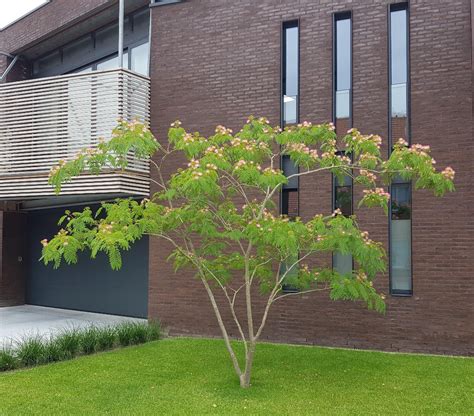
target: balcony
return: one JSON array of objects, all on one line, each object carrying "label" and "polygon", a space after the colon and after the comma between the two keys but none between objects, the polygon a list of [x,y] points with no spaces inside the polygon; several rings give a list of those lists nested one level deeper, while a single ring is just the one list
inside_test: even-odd
[{"label": "balcony", "polygon": [[[42,199],[55,196],[54,190],[48,183],[49,170],[60,161],[71,159],[83,148],[94,147],[101,138],[108,139],[119,118],[130,121],[136,119],[148,123],[150,107],[150,84],[148,78],[124,69],[115,69],[60,76],[0,84],[0,200],[13,200]],[[99,175],[84,174],[64,185],[60,196],[145,196],[149,194],[149,161],[131,159],[126,170],[107,170]]]}]

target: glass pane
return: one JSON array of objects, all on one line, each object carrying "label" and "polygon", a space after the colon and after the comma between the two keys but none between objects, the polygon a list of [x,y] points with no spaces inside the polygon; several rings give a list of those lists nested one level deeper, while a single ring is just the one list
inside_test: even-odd
[{"label": "glass pane", "polygon": [[390,254],[391,264],[391,280],[392,290],[399,291],[411,291],[411,220],[399,220],[395,221],[392,221],[391,228]]},{"label": "glass pane", "polygon": [[114,56],[97,64],[97,70],[103,70],[117,68],[118,66],[118,57],[116,56]]},{"label": "glass pane", "polygon": [[[286,155],[282,157],[282,169],[285,176],[290,176],[298,173],[298,168],[293,162],[288,155]],[[288,183],[284,185],[283,184],[283,189],[297,189],[298,187],[298,178],[296,177],[292,177],[294,178],[290,178]]]},{"label": "glass pane", "polygon": [[411,219],[411,188],[410,184],[406,183],[404,184],[393,184],[391,188],[391,216],[392,220],[404,220]]},{"label": "glass pane", "polygon": [[407,10],[399,10],[390,12],[391,46],[391,84],[402,84],[407,82],[407,50],[408,46],[407,41]]},{"label": "glass pane", "polygon": [[336,25],[336,91],[348,90],[351,88],[351,22],[349,18],[345,19],[337,20]]},{"label": "glass pane", "polygon": [[91,53],[94,47],[92,38],[90,35],[85,37],[71,43],[67,45],[63,48],[63,63],[68,64],[76,64],[73,66],[77,66],[79,60],[79,65],[87,64],[88,62],[84,62],[84,56],[89,53]]},{"label": "glass pane", "polygon": [[131,49],[131,69],[136,72],[144,75],[148,75],[149,69],[149,46],[147,42],[143,44],[135,47]]},{"label": "glass pane", "polygon": [[[107,59],[101,62],[97,63],[97,70],[105,70],[119,68],[118,56],[114,54],[114,56]],[[128,68],[128,54],[126,51],[123,55],[123,66],[124,68]]]},{"label": "glass pane", "polygon": [[58,50],[42,58],[35,61],[33,70],[35,75],[40,74],[47,74],[53,71],[55,67],[59,67],[61,64],[61,56]]},{"label": "glass pane", "polygon": [[284,95],[292,97],[296,96],[298,93],[298,27],[285,28],[286,41],[286,45],[285,50],[286,54],[285,59],[285,88]]},{"label": "glass pane", "polygon": [[403,84],[397,84],[391,86],[391,111],[392,117],[407,117],[407,84],[405,83]]},{"label": "glass pane", "polygon": [[118,40],[118,24],[114,24],[96,32],[96,49],[101,51],[106,50],[110,50],[112,47],[112,51],[117,48]]},{"label": "glass pane", "polygon": [[73,71],[73,73],[84,73],[91,72],[93,70],[92,66],[86,66],[88,67],[84,67]]},{"label": "glass pane", "polygon": [[352,186],[336,186],[335,189],[335,209],[340,209],[344,216],[348,216],[352,215]]},{"label": "glass pane", "polygon": [[146,9],[142,11],[133,15],[133,31],[142,34],[146,36],[148,33],[149,24],[150,20],[150,16],[149,9]]},{"label": "glass pane", "polygon": [[283,291],[288,292],[294,292],[299,290],[294,286],[297,281],[299,269],[298,264],[294,264],[298,259],[297,255],[293,256],[295,257],[289,259],[286,263],[280,263],[280,273],[281,277],[285,272],[286,275],[282,285]]},{"label": "glass pane", "polygon": [[297,96],[291,96],[285,95],[284,98],[284,120],[285,124],[293,124],[297,122]]},{"label": "glass pane", "polygon": [[349,254],[344,254],[336,252],[333,256],[333,266],[334,270],[341,274],[348,274],[352,272],[352,256]]},{"label": "glass pane", "polygon": [[[349,90],[345,90],[343,91],[337,91],[336,94],[336,118],[339,119],[349,118],[350,114],[350,92]],[[345,132],[341,132],[341,133],[345,134]]]}]

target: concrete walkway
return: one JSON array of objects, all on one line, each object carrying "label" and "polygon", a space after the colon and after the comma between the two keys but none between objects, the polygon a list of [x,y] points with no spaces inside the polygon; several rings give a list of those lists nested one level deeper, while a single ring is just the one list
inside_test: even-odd
[{"label": "concrete walkway", "polygon": [[29,336],[48,336],[59,332],[64,329],[71,328],[83,328],[91,325],[100,326],[105,326],[117,324],[128,321],[144,322],[143,319],[78,311],[27,305],[23,306],[7,307],[0,308],[0,348],[4,346],[14,345],[16,341]]}]

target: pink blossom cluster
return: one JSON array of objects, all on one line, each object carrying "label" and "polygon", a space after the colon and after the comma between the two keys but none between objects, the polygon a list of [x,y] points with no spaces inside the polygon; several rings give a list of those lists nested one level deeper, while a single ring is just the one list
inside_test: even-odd
[{"label": "pink blossom cluster", "polygon": [[337,155],[336,157],[343,163],[347,164],[351,164],[352,161],[351,158],[345,155]]},{"label": "pink blossom cluster", "polygon": [[252,161],[246,161],[242,159],[241,159],[235,164],[235,168],[236,170],[242,168],[242,167],[247,165],[254,166],[259,170],[261,169],[261,166]]},{"label": "pink blossom cluster", "polygon": [[220,125],[218,125],[215,130],[216,133],[219,134],[224,134],[222,135],[228,134],[232,134],[232,129],[228,129],[224,126]]},{"label": "pink blossom cluster", "polygon": [[363,193],[367,195],[368,196],[374,195],[383,197],[384,198],[389,199],[391,195],[382,188],[378,188],[377,186],[377,188],[369,190],[363,190]]},{"label": "pink blossom cluster", "polygon": [[377,160],[377,156],[368,153],[364,153],[360,155],[360,162],[371,161],[375,161]]},{"label": "pink blossom cluster", "polygon": [[298,128],[307,127],[305,128],[310,127],[312,126],[312,123],[307,121],[302,122],[304,123],[299,123],[297,126]]},{"label": "pink blossom cluster", "polygon": [[353,128],[351,128],[346,132],[352,136],[352,141],[358,144],[360,144],[368,141],[372,141],[377,147],[378,148],[380,148],[382,143],[382,138],[378,135],[362,135],[357,129]]},{"label": "pink blossom cluster", "polygon": [[374,173],[368,171],[363,169],[360,170],[360,175],[365,177],[371,181],[374,182],[376,181],[377,177]]},{"label": "pink blossom cluster", "polygon": [[213,145],[210,145],[205,151],[206,154],[210,154],[213,153],[219,156],[223,156],[223,149],[221,148],[219,148]]},{"label": "pink blossom cluster", "polygon": [[455,176],[455,171],[450,167],[446,167],[441,173],[445,178],[449,180],[453,180]]},{"label": "pink blossom cluster", "polygon": [[332,217],[336,217],[338,215],[342,215],[342,211],[338,208],[337,208],[333,211],[332,216]]},{"label": "pink blossom cluster", "polygon": [[196,169],[200,167],[200,162],[197,160],[193,158],[188,164],[188,167],[192,169]]},{"label": "pink blossom cluster", "polygon": [[196,137],[189,133],[186,133],[183,137],[183,142],[187,144],[192,143],[199,140]]},{"label": "pink blossom cluster", "polygon": [[363,231],[362,233],[361,231],[361,236],[363,239],[365,244],[369,245],[373,243],[373,239],[372,241],[369,237],[369,233],[367,231]]},{"label": "pink blossom cluster", "polygon": [[287,146],[287,150],[289,151],[301,153],[306,154],[310,156],[315,159],[319,158],[318,157],[318,153],[316,149],[311,149],[307,146],[306,146],[302,143],[289,143]]},{"label": "pink blossom cluster", "polygon": [[264,175],[265,174],[279,174],[281,171],[278,170],[273,168],[268,167],[263,170]]},{"label": "pink blossom cluster", "polygon": [[208,170],[212,170],[216,171],[218,169],[216,165],[212,163],[207,163],[206,165],[206,169]]},{"label": "pink blossom cluster", "polygon": [[419,144],[414,144],[407,150],[411,153],[417,154],[423,156],[428,156],[428,152],[430,151],[430,146],[427,146]]}]

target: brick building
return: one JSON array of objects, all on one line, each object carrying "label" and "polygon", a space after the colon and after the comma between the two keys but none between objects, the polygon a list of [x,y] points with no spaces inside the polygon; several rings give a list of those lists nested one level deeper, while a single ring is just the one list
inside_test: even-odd
[{"label": "brick building", "polygon": [[[437,200],[429,192],[412,190],[409,183],[394,183],[391,188],[393,205],[389,218],[375,210],[357,210],[360,190],[349,181],[340,184],[327,175],[306,177],[282,190],[282,211],[308,219],[318,213],[330,213],[336,206],[356,214],[362,227],[376,240],[384,242],[389,256],[389,274],[378,277],[377,284],[387,295],[387,314],[379,315],[351,302],[332,302],[324,295],[293,296],[275,305],[263,337],[270,340],[376,349],[461,354],[474,353],[474,294],[473,156],[473,36],[472,3],[468,0],[439,1],[413,0],[406,3],[388,0],[316,1],[264,0],[260,1],[168,0],[126,0],[123,33],[123,66],[118,55],[118,2],[109,0],[53,0],[0,31],[0,74],[8,71],[0,88],[0,298],[0,306],[26,303],[125,315],[157,317],[175,334],[220,335],[213,312],[200,283],[184,272],[175,275],[172,265],[166,262],[170,247],[158,240],[141,241],[125,257],[121,272],[109,271],[106,259],[82,259],[77,266],[64,266],[54,271],[37,263],[41,247],[37,241],[55,232],[57,219],[66,206],[78,207],[125,195],[140,198],[149,194],[148,166],[137,163],[125,172],[109,172],[99,177],[83,177],[69,184],[58,198],[45,183],[50,166],[106,135],[118,116],[148,119],[158,140],[165,138],[170,122],[179,118],[188,129],[210,134],[218,123],[236,130],[250,114],[267,116],[273,124],[334,121],[339,133],[354,125],[363,132],[382,135],[388,156],[390,140],[404,137],[412,143],[430,144],[438,164],[455,168],[457,192]],[[323,260],[344,269],[352,260],[337,255]],[[168,169],[175,169],[181,161],[175,160]]]}]

